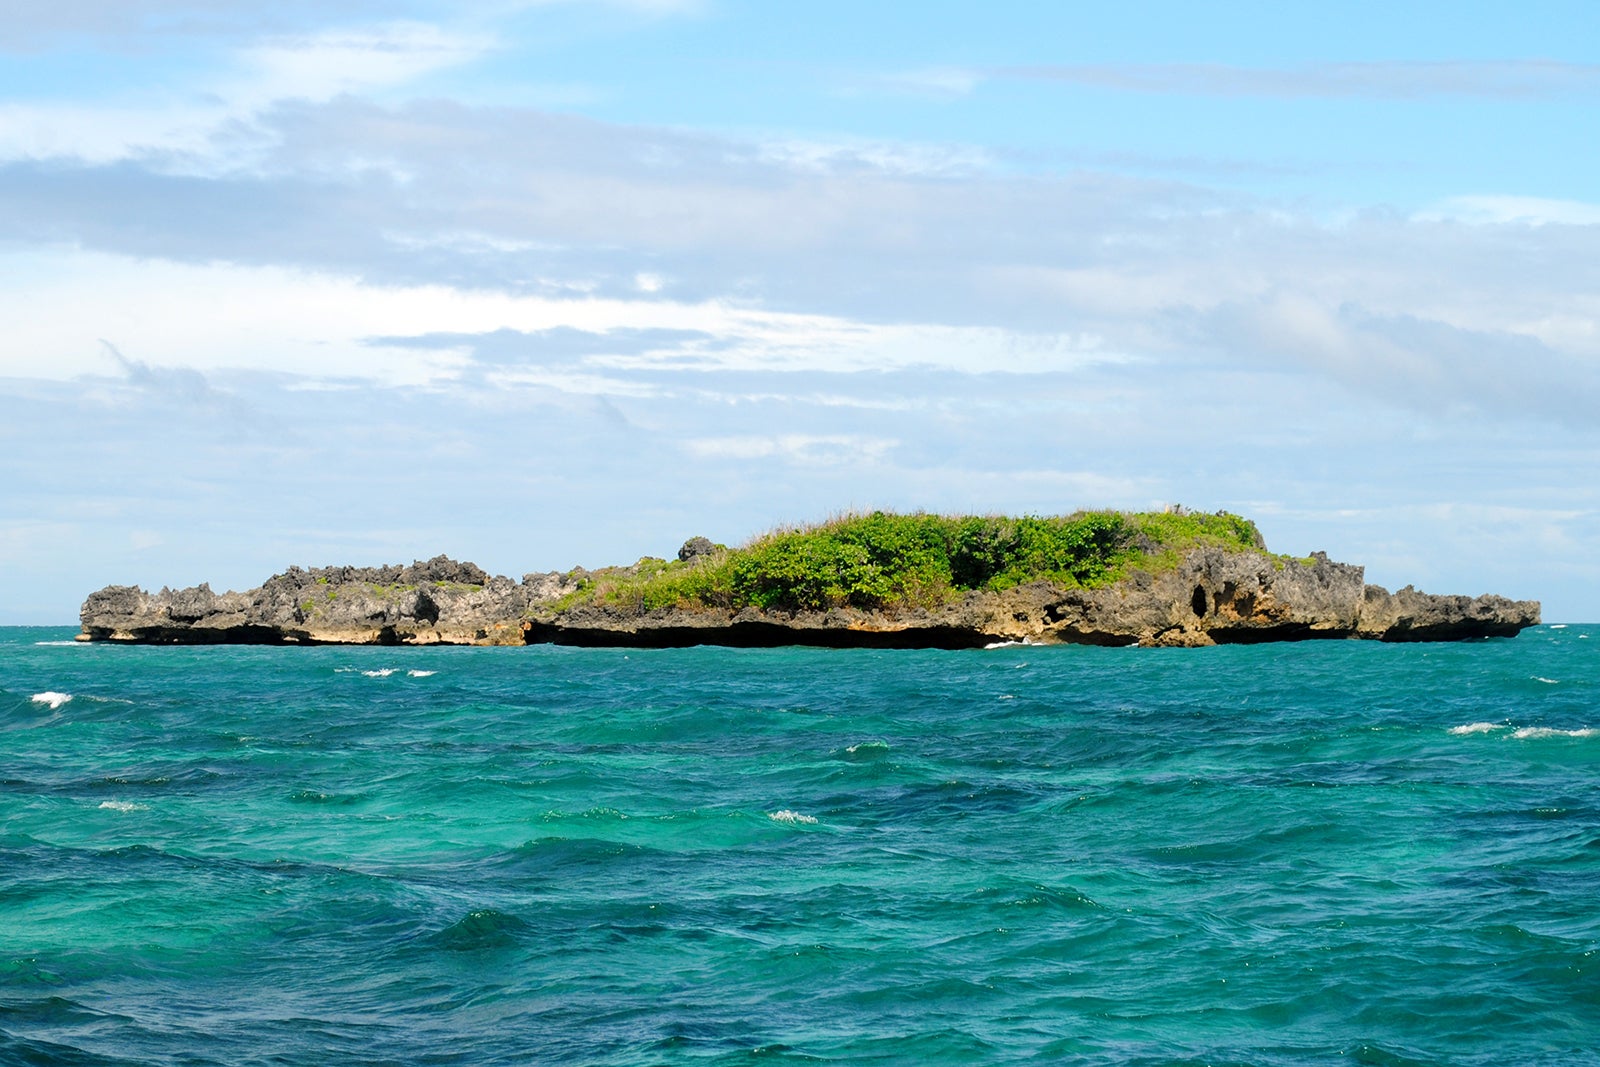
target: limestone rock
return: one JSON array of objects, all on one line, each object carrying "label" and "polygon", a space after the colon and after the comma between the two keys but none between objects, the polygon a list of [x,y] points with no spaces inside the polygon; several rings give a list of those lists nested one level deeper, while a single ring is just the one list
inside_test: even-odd
[{"label": "limestone rock", "polygon": [[1392,594],[1379,585],[1365,587],[1358,620],[1358,636],[1394,642],[1444,640],[1483,636],[1513,636],[1522,629],[1539,623],[1539,604],[1531,601],[1512,601],[1494,594],[1476,597],[1431,595],[1419,592],[1409,585]]},{"label": "limestone rock", "polygon": [[112,586],[90,595],[82,609],[83,638],[168,643],[520,643],[528,599],[524,590],[508,578],[490,576],[479,567],[440,556],[408,566],[303,568],[291,567],[248,592],[215,594],[207,584],[175,591],[164,588],[154,596],[134,587]]},{"label": "limestone rock", "polygon": [[713,554],[718,550],[717,545],[707,538],[702,536],[697,536],[689,539],[679,549],[677,557],[680,561],[687,562],[696,558]]},{"label": "limestone rock", "polygon": [[579,590],[582,586],[584,573],[580,567],[571,572],[530,573],[523,576],[523,587],[530,603],[536,603],[555,601]]},{"label": "limestone rock", "polygon": [[[1364,568],[1330,561],[1322,552],[1303,562],[1254,551],[1199,548],[1162,573],[1137,572],[1110,587],[1064,589],[1044,580],[1001,591],[970,591],[939,607],[873,611],[847,607],[815,612],[685,606],[649,610],[640,604],[601,602],[580,596],[593,577],[585,569],[525,575],[521,584],[443,556],[405,566],[289,568],[251,591],[216,594],[206,585],[151,594],[133,586],[110,586],[89,595],[82,608],[83,640],[198,643],[564,644],[665,646],[802,644],[866,647],[971,647],[1002,641],[1115,645],[1195,646],[1320,638],[1362,638],[1389,641],[1449,640],[1511,635],[1539,621],[1539,603],[1495,597],[1433,596],[1408,587],[1395,593],[1364,583]],[[695,537],[680,552],[681,560],[701,558],[709,541]],[[659,559],[611,572],[626,577]]]}]

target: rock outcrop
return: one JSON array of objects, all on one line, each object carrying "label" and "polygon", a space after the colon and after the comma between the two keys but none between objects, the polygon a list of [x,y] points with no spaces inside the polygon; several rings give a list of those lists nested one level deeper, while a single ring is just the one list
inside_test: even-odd
[{"label": "rock outcrop", "polygon": [[[1204,547],[1188,552],[1175,570],[1140,572],[1117,584],[1089,590],[1036,582],[999,592],[973,590],[940,607],[877,611],[848,608],[809,612],[683,606],[651,610],[584,597],[587,571],[525,575],[521,583],[442,556],[408,567],[289,569],[249,592],[216,594],[207,586],[150,593],[132,586],[111,586],[90,595],[82,608],[82,639],[159,643],[523,644],[528,643],[662,647],[704,644],[759,646],[802,644],[841,647],[972,647],[1007,641],[1112,645],[1189,646],[1330,638],[1418,641],[1510,636],[1539,622],[1539,603],[1495,597],[1436,596],[1407,587],[1395,593],[1365,583],[1363,567],[1333,562],[1320,552],[1305,562],[1257,552]],[[691,563],[711,552],[693,541],[679,557]]]},{"label": "rock outcrop", "polygon": [[206,585],[176,591],[164,588],[154,595],[132,586],[111,586],[90,595],[81,609],[82,639],[162,643],[521,644],[530,590],[505,577],[492,577],[477,566],[440,557],[408,566],[302,568],[292,567],[249,592],[216,594]]}]

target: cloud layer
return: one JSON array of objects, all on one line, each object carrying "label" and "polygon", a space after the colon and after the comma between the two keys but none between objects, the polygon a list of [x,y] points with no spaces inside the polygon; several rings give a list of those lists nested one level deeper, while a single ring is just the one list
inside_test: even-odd
[{"label": "cloud layer", "polygon": [[392,108],[346,99],[278,106],[257,118],[248,164],[211,174],[172,155],[104,163],[21,161],[0,167],[0,237],[21,246],[76,250],[50,259],[60,274],[12,293],[54,337],[68,336],[45,316],[77,298],[91,273],[131,259],[160,261],[147,294],[129,277],[95,287],[143,307],[191,290],[180,265],[204,266],[215,286],[282,290],[260,310],[269,319],[276,300],[301,303],[320,343],[381,349],[372,336],[512,329],[696,329],[695,342],[631,355],[691,367],[961,366],[968,369],[1033,370],[1104,358],[1227,359],[1300,371],[1425,412],[1462,408],[1591,427],[1600,408],[1600,269],[1593,254],[1595,228],[1576,207],[1531,223],[1369,211],[1330,222],[1193,186],[1099,173],[1023,177],[984,169],[958,179],[844,155],[824,161],[777,158],[762,143],[625,126],[533,111],[429,103]]}]

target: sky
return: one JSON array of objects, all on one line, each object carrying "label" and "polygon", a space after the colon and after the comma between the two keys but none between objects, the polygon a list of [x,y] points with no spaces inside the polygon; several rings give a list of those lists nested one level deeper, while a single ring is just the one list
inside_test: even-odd
[{"label": "sky", "polygon": [[0,30],[0,624],[72,624],[85,593],[110,583],[248,589],[289,565],[400,563],[446,553],[510,575],[671,555],[695,534],[734,545],[772,527],[862,509],[1059,514],[1092,507],[1226,509],[1254,518],[1273,550],[1361,563],[1379,585],[1542,599],[1546,621],[1600,621],[1600,12],[1593,2],[1237,3],[759,3],[754,0],[18,0]]}]

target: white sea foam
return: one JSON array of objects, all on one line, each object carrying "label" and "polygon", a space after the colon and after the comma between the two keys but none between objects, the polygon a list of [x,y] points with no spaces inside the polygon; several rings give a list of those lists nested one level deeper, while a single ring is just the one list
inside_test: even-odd
[{"label": "white sea foam", "polygon": [[1551,624],[1549,628],[1554,630],[1567,628],[1567,624]]},{"label": "white sea foam", "polygon": [[124,801],[104,801],[98,807],[103,810],[110,810],[127,813],[135,811],[148,810],[147,805]]},{"label": "white sea foam", "polygon": [[853,744],[847,747],[845,751],[850,754],[856,754],[863,751],[887,751],[890,747],[887,742],[879,740],[871,740]]},{"label": "white sea foam", "polygon": [[35,647],[86,647],[89,642],[82,642],[74,640],[67,640],[63,641],[42,641],[34,642]]},{"label": "white sea foam", "polygon": [[1545,727],[1523,727],[1514,731],[1512,737],[1519,739],[1533,739],[1559,737],[1584,738],[1594,736],[1598,731],[1593,728],[1583,728],[1567,730]]},{"label": "white sea foam", "polygon": [[409,677],[418,678],[429,677],[435,675],[438,671],[430,670],[417,670],[413,669],[406,672]]},{"label": "white sea foam", "polygon": [[1489,722],[1476,722],[1454,727],[1448,731],[1454,735],[1467,735],[1490,732],[1496,730],[1508,728],[1506,724]]},{"label": "white sea foam", "polygon": [[1024,646],[1026,642],[1018,640],[1013,640],[1009,641],[999,641],[986,644],[984,647],[987,650]]},{"label": "white sea foam", "polygon": [[818,818],[787,809],[783,809],[769,814],[769,818],[773,821],[790,824],[817,824]]},{"label": "white sea foam", "polygon": [[364,676],[371,677],[388,677],[395,673],[398,668],[382,668],[373,670],[365,670],[361,672]]},{"label": "white sea foam", "polygon": [[53,710],[58,708],[74,699],[71,694],[52,691],[47,691],[30,696],[33,702],[47,705]]},{"label": "white sea foam", "polygon": [[1558,680],[1548,678],[1540,676],[1531,676],[1532,680],[1547,684],[1559,684]]}]

